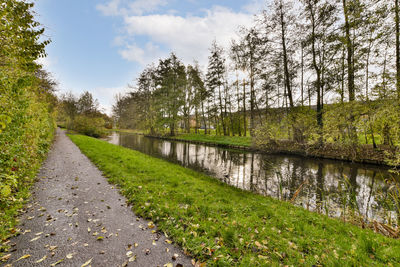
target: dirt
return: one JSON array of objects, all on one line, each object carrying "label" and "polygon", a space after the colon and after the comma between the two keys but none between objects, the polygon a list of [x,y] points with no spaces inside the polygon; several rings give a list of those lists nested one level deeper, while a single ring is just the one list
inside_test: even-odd
[{"label": "dirt", "polygon": [[181,249],[174,244],[150,222],[136,216],[127,204],[126,200],[113,185],[109,184],[103,175],[65,134],[62,130],[57,130],[55,141],[51,150],[38,175],[37,181],[32,190],[32,197],[20,219],[21,223],[20,228],[21,234],[10,240],[11,248],[11,257],[4,265],[13,266],[61,266],[114,266],[166,266],[192,266],[190,257],[186,256]]}]

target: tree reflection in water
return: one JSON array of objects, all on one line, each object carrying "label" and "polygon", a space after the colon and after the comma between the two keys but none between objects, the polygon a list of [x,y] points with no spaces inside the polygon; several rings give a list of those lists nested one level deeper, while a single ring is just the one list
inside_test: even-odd
[{"label": "tree reflection in water", "polygon": [[361,216],[366,220],[375,220],[385,223],[396,222],[397,216],[393,201],[388,193],[388,187],[384,180],[392,176],[387,168],[373,165],[354,164],[346,162],[308,158],[284,155],[270,155],[237,150],[233,150],[210,146],[162,140],[134,134],[115,133],[108,138],[109,142],[140,151],[208,174],[230,185],[246,190],[288,201],[309,210],[326,214],[333,217],[344,217],[350,214]]}]

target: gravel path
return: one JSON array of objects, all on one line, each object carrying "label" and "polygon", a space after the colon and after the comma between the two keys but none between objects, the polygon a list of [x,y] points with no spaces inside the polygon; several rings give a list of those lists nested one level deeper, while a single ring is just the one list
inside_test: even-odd
[{"label": "gravel path", "polygon": [[5,263],[14,266],[51,266],[55,264],[59,266],[92,266],[165,266],[192,266],[190,258],[184,255],[183,251],[170,243],[166,236],[157,232],[157,228],[150,222],[137,217],[126,204],[126,199],[119,194],[118,190],[108,183],[101,173],[66,135],[62,130],[57,130],[55,142],[38,176],[38,181],[33,188],[31,202],[27,205],[26,212],[21,217],[21,234],[11,240],[12,247],[11,258]]}]

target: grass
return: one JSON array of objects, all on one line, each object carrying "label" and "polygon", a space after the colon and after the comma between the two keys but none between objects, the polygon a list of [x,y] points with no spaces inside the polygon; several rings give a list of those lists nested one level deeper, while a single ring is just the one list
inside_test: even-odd
[{"label": "grass", "polygon": [[129,200],[135,213],[151,220],[175,242],[200,262],[206,262],[208,266],[252,266],[299,265],[308,266],[315,265],[338,266],[384,266],[400,264],[400,241],[382,236],[367,229],[362,229],[322,215],[310,212],[287,203],[241,190],[224,184],[213,178],[183,167],[138,152],[89,137],[77,135],[69,136],[89,158],[99,167],[112,183],[119,185],[122,192]]},{"label": "grass", "polygon": [[211,135],[197,134],[192,133],[188,134],[181,134],[171,138],[186,140],[189,141],[205,142],[208,143],[224,145],[240,146],[249,147],[252,145],[252,140],[250,136],[227,136]]}]

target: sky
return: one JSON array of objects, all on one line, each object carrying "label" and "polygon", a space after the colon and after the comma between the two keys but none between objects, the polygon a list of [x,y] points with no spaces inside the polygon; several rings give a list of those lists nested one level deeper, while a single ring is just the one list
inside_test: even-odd
[{"label": "sky", "polygon": [[222,46],[228,47],[231,39],[235,37],[239,26],[250,27],[253,23],[254,14],[265,8],[265,0],[118,0],[35,0],[35,7],[38,21],[45,27],[45,38],[51,38],[51,43],[47,48],[47,57],[38,60],[50,72],[59,83],[58,94],[69,92],[79,95],[85,91],[91,92],[99,101],[101,109],[110,115],[115,94],[120,93],[125,93],[129,91],[128,84],[134,84],[139,73],[149,64],[167,56],[173,51],[187,65],[197,60],[202,68],[206,67],[209,48],[214,39]]}]

